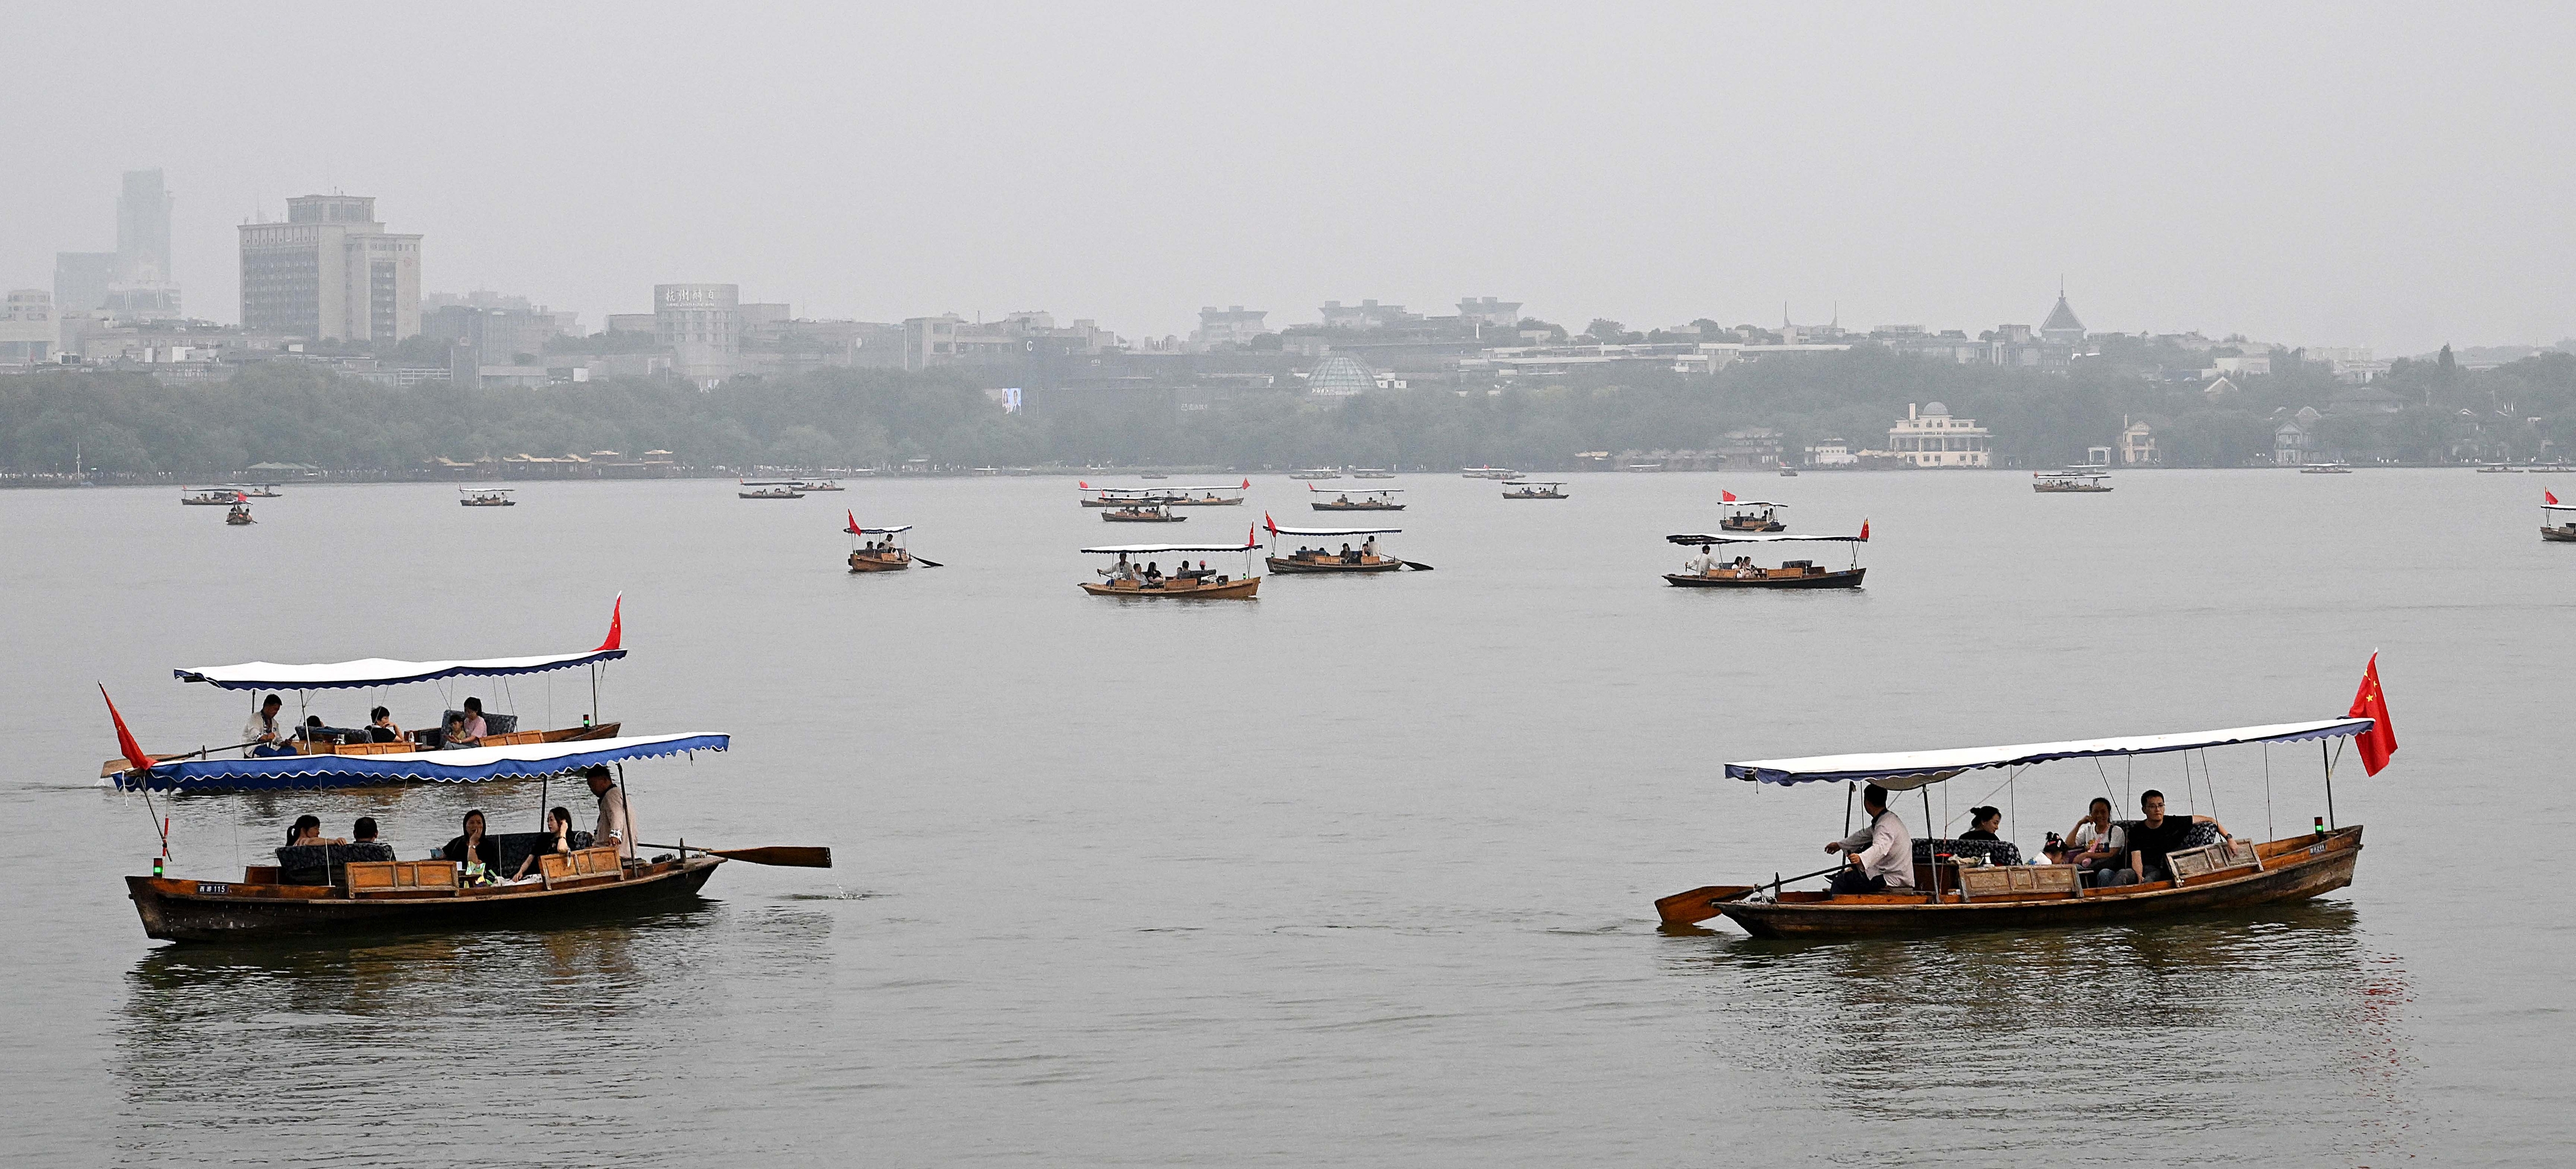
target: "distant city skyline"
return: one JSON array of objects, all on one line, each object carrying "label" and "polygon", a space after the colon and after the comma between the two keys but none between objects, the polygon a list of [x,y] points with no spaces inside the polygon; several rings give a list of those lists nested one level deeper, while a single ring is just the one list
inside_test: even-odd
[{"label": "distant city skyline", "polygon": [[[2441,345],[2551,344],[2576,332],[2576,241],[2550,229],[2576,177],[2561,151],[2501,148],[2463,126],[2554,142],[2576,116],[2546,80],[2576,42],[2576,17],[2557,9],[2437,12],[2167,7],[2125,15],[2028,8],[1789,8],[1754,22],[1691,8],[1555,15],[1489,11],[1095,14],[809,9],[667,37],[649,5],[513,9],[509,34],[363,11],[322,22],[279,11],[32,11],[15,17],[21,37],[67,49],[21,61],[20,152],[46,161],[0,188],[0,288],[50,288],[54,256],[114,240],[119,174],[157,167],[176,196],[171,253],[195,316],[233,321],[237,225],[296,196],[342,192],[379,197],[428,240],[423,291],[502,290],[600,320],[649,310],[654,285],[720,281],[805,316],[874,320],[1046,310],[1134,337],[1187,336],[1200,306],[1246,304],[1295,324],[1326,300],[1440,304],[1468,294],[1520,297],[1528,314],[1576,328],[1598,315],[1646,329],[1701,318],[1774,325],[1784,299],[1798,322],[1978,329],[2042,317],[2063,274],[2095,331],[2228,333],[2401,356]],[[2481,62],[2437,85],[2391,85],[2435,56]],[[428,87],[396,94],[377,83],[390,50]],[[290,63],[310,76],[291,88],[250,60]],[[115,70],[74,47],[115,45]]]}]

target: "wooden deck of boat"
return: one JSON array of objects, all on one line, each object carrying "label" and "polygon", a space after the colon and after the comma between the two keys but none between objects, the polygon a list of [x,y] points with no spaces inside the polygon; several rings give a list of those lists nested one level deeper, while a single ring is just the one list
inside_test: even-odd
[{"label": "wooden deck of boat", "polygon": [[1264,559],[1273,572],[1286,574],[1297,573],[1379,573],[1401,571],[1404,567],[1404,561],[1381,556],[1364,558],[1360,563],[1348,563],[1335,558],[1318,560],[1271,556]]},{"label": "wooden deck of boat", "polygon": [[848,560],[849,571],[855,573],[883,572],[909,569],[913,563],[908,554],[900,554],[890,557],[868,553],[863,550],[850,552]]},{"label": "wooden deck of boat", "polygon": [[1759,577],[1738,577],[1729,572],[1714,576],[1676,573],[1663,575],[1668,583],[1682,588],[1787,589],[1857,588],[1861,587],[1867,568],[1854,568],[1843,570],[1811,569],[1800,574],[1780,569],[1764,569]]},{"label": "wooden deck of boat", "polygon": [[1161,599],[1216,599],[1249,598],[1256,596],[1261,577],[1243,577],[1216,584],[1193,584],[1186,587],[1176,587],[1173,583],[1151,588],[1125,582],[1100,583],[1082,582],[1079,587],[1091,595]]},{"label": "wooden deck of boat", "polygon": [[2322,841],[2307,835],[2258,844],[2259,866],[2223,869],[2183,880],[2060,893],[2010,893],[1962,900],[1956,890],[1945,890],[1937,903],[1927,893],[1907,892],[1849,895],[1802,891],[1781,892],[1776,902],[1746,900],[1762,886],[1711,886],[1659,899],[1658,913],[1665,926],[1686,926],[1721,914],[1760,938],[1814,938],[1995,929],[2034,929],[2160,917],[2308,899],[2350,885],[2361,847],[2362,825],[2331,831]]}]

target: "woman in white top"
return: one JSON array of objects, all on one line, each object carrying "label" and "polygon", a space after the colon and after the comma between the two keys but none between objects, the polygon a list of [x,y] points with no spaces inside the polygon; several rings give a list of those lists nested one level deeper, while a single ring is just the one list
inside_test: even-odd
[{"label": "woman in white top", "polygon": [[2107,797],[2095,797],[2090,803],[2087,816],[2077,822],[2067,835],[2068,861],[2087,871],[2123,869],[2127,851],[2126,831],[2112,820],[2112,803]]}]

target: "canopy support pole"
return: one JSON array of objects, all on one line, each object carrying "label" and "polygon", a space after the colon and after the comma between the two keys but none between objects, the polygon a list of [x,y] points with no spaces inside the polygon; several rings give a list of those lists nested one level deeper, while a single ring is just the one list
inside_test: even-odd
[{"label": "canopy support pole", "polygon": [[2334,766],[2334,757],[2328,753],[2325,742],[2320,740],[2321,759],[2325,766],[2325,793],[2328,806],[2327,822],[2330,829],[2339,827],[2334,808],[2331,783]]},{"label": "canopy support pole", "polygon": [[1857,781],[1851,781],[1846,783],[1846,811],[1843,829],[1844,838],[1848,839],[1851,833],[1851,824],[1853,812],[1854,797],[1857,790]]},{"label": "canopy support pole", "polygon": [[[1931,903],[1941,904],[1941,896],[1939,888],[1938,852],[1934,850],[1931,854],[1931,862],[1928,866],[1930,877]],[[1927,830],[1932,828],[1932,814],[1929,799],[1929,784],[1924,784],[1919,789],[1923,799]],[[1927,847],[1933,836],[1927,835]],[[1908,860],[1910,865],[1911,859],[1909,855]]]}]

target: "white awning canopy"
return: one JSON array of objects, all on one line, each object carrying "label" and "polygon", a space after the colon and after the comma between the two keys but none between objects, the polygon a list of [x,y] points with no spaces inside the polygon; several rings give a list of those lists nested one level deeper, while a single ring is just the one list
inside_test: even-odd
[{"label": "white awning canopy", "polygon": [[2303,741],[2360,734],[2374,726],[2371,718],[2342,718],[2195,732],[2016,745],[1905,752],[1834,755],[1725,764],[1728,777],[1784,785],[1812,782],[1868,781],[1893,790],[1907,790],[1942,781],[1969,770],[2024,765],[2059,759],[2153,754],[2235,744]]},{"label": "white awning canopy", "polygon": [[182,681],[208,683],[226,689],[300,690],[371,687],[423,682],[461,675],[514,675],[564,669],[622,658],[628,652],[622,649],[603,649],[566,654],[470,660],[410,661],[376,658],[333,663],[283,664],[264,662],[174,670],[174,675]]},{"label": "white awning canopy", "polygon": [[1734,532],[1709,534],[1676,534],[1666,537],[1671,543],[1683,545],[1745,543],[1822,542],[1863,542],[1863,538],[1856,535],[1813,535],[1774,533],[1748,533]]},{"label": "white awning canopy", "polygon": [[1720,506],[1726,508],[1780,508],[1787,504],[1770,501],[1740,500],[1729,500],[1721,502]]},{"label": "white awning canopy", "polygon": [[1256,549],[1259,545],[1247,543],[1242,545],[1182,544],[1150,544],[1088,547],[1080,550],[1085,553],[1111,555],[1119,554],[1134,555],[1209,552],[1248,552]]},{"label": "white awning canopy", "polygon": [[1387,528],[1304,528],[1281,526],[1274,526],[1270,529],[1274,534],[1289,536],[1331,538],[1400,533],[1401,529]]},{"label": "white awning canopy", "polygon": [[1310,482],[1308,486],[1311,493],[1384,495],[1398,493],[1403,489],[1386,488],[1345,487],[1329,489],[1321,488]]},{"label": "white awning canopy", "polygon": [[912,530],[912,525],[902,525],[889,527],[851,527],[845,528],[845,532],[852,534],[879,535],[898,534]]}]

